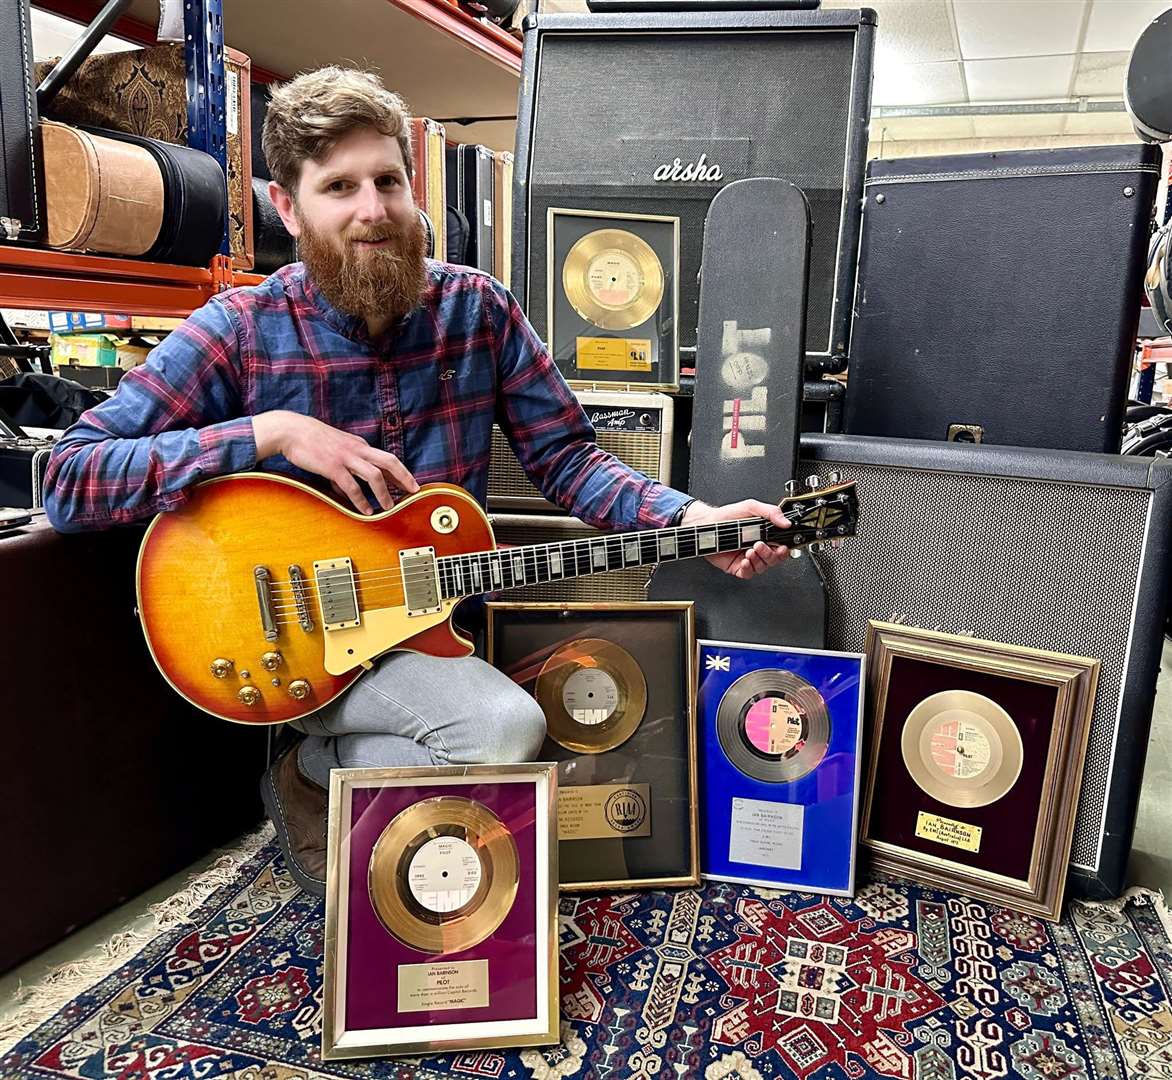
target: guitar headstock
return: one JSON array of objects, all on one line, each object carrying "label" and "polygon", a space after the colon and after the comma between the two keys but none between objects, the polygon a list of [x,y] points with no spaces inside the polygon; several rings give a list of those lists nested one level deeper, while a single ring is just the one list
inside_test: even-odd
[{"label": "guitar headstock", "polygon": [[804,485],[792,480],[786,483],[786,496],[780,502],[780,508],[791,523],[784,542],[794,549],[808,546],[816,552],[820,547],[856,534],[858,515],[858,503],[855,481],[842,481],[839,473],[829,473],[824,487],[822,479],[814,474],[806,478]]}]

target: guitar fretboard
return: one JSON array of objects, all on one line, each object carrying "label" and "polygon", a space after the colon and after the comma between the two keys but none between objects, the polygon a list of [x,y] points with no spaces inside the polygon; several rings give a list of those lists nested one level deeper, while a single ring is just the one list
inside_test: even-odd
[{"label": "guitar fretboard", "polygon": [[789,543],[795,530],[781,530],[763,518],[747,518],[710,524],[621,533],[443,557],[437,560],[442,596],[447,600],[621,569],[687,559],[743,549],[760,540]]}]

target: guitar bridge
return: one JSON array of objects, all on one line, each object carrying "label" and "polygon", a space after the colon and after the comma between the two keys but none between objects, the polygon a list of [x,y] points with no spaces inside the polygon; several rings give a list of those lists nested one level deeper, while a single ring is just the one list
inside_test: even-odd
[{"label": "guitar bridge", "polygon": [[314,561],[313,567],[316,580],[324,630],[331,631],[352,628],[361,625],[352,562],[348,557],[329,560]]}]

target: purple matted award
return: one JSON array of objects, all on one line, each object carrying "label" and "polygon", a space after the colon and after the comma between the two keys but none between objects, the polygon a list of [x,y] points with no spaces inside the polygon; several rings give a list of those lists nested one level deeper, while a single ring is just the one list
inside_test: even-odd
[{"label": "purple matted award", "polygon": [[556,959],[557,845],[551,829],[556,803],[556,767],[544,764],[336,770],[331,775],[322,1057],[330,1059],[556,1043],[558,1036],[558,993]]}]

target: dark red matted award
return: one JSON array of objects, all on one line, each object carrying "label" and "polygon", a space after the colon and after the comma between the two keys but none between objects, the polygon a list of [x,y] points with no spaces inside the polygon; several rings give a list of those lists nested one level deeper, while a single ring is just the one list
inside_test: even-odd
[{"label": "dark red matted award", "polygon": [[1097,660],[873,622],[868,633],[873,734],[861,832],[877,867],[1049,918],[1057,918],[1061,908],[1071,838],[1099,666]]},{"label": "dark red matted award", "polygon": [[551,1044],[558,1039],[558,991],[556,961],[557,842],[551,828],[556,804],[556,768],[549,764],[334,770],[331,778],[322,1056],[327,1059],[438,1052],[446,1050]]}]

